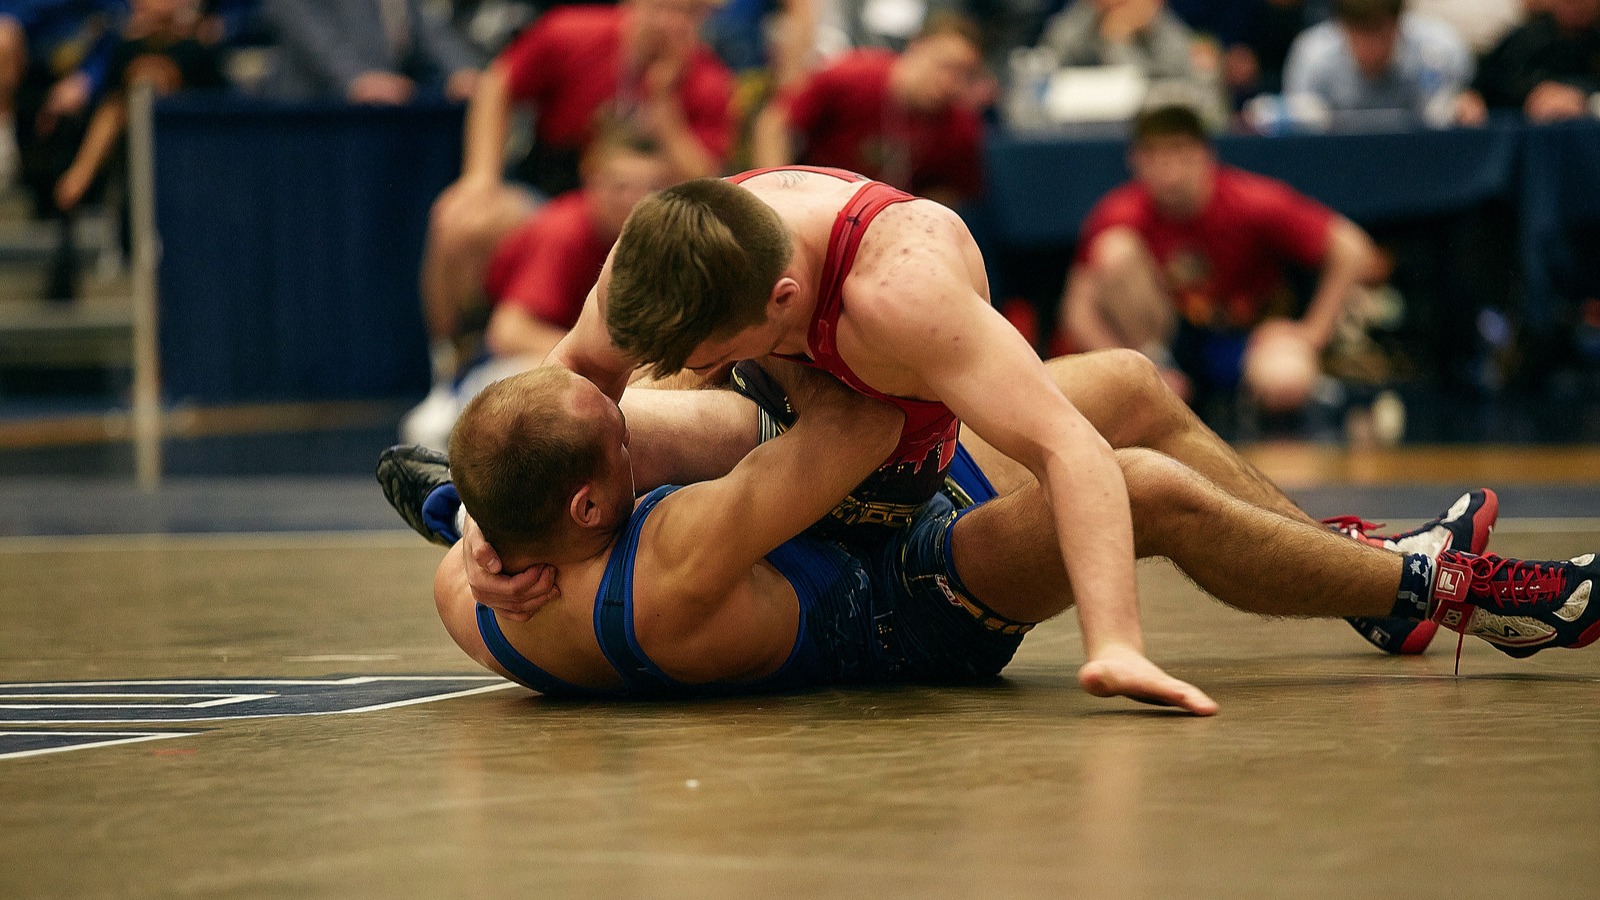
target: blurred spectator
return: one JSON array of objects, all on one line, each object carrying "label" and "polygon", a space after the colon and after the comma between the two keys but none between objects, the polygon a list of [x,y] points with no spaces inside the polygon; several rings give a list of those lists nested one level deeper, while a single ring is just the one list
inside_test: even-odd
[{"label": "blurred spectator", "polygon": [[1472,79],[1473,59],[1465,43],[1447,23],[1403,11],[1403,0],[1333,0],[1333,19],[1308,29],[1294,42],[1284,72],[1284,94],[1316,96],[1332,113],[1402,111],[1439,128],[1453,123],[1482,124],[1485,109],[1476,97],[1460,98]]},{"label": "blurred spectator", "polygon": [[435,378],[447,381],[454,376],[453,340],[462,308],[478,288],[478,275],[499,239],[524,216],[531,196],[505,181],[506,147],[513,104],[532,106],[537,112],[536,141],[518,173],[546,198],[578,186],[578,159],[596,123],[603,115],[631,125],[658,142],[671,164],[673,181],[720,173],[735,135],[729,110],[733,77],[697,36],[709,10],[705,0],[627,0],[618,6],[570,6],[553,9],[522,34],[486,71],[468,109],[463,173],[433,204],[422,276],[422,294],[432,340]]},{"label": "blurred spectator", "polygon": [[481,287],[492,306],[484,340],[487,351],[498,362],[470,373],[457,389],[440,385],[401,423],[404,440],[442,449],[459,409],[484,383],[537,364],[575,323],[600,270],[630,211],[646,195],[669,185],[670,168],[657,143],[628,128],[610,126],[597,136],[583,158],[581,188],[564,194],[525,216],[497,245],[484,271],[479,274]]},{"label": "blurred spectator", "polygon": [[1210,40],[1201,52],[1217,55],[1217,60],[1208,66],[1221,71],[1225,85],[1232,96],[1242,100],[1255,91],[1260,75],[1260,64],[1250,42],[1266,3],[1261,0],[1169,0],[1169,7],[1193,32]]},{"label": "blurred spectator", "polygon": [[1527,16],[1526,0],[1410,0],[1407,7],[1408,12],[1435,18],[1451,25],[1475,54],[1483,54],[1492,48],[1511,30],[1521,23]]},{"label": "blurred spectator", "polygon": [[[1201,109],[1208,121],[1220,127],[1226,116],[1218,55],[1195,40],[1193,33],[1159,0],[1076,0],[1049,21],[1035,55],[1042,54],[1058,68],[1101,68],[1098,73],[1074,73],[1065,82],[1058,77],[1049,79],[1044,102],[1047,121],[1125,119],[1142,105],[1179,102]],[[1041,89],[1030,86],[1024,90],[1035,92]]]},{"label": "blurred spectator", "polygon": [[496,56],[525,27],[549,7],[558,4],[544,0],[451,0],[451,20],[457,31],[471,42],[485,56]]},{"label": "blurred spectator", "polygon": [[888,49],[898,52],[904,50],[931,17],[940,13],[964,13],[969,5],[961,0],[817,0],[817,48],[824,60],[852,49],[875,47]]},{"label": "blurred spectator", "polygon": [[1283,71],[1291,46],[1308,24],[1310,14],[1304,0],[1265,0],[1258,5],[1242,52],[1230,54],[1224,61],[1225,77],[1237,103],[1259,93],[1277,94],[1282,91]]},{"label": "blurred spectator", "polygon": [[781,86],[793,83],[809,71],[814,53],[817,0],[726,0],[709,18],[706,29],[707,41],[723,63],[736,73],[764,71],[770,73],[772,86]]},{"label": "blurred spectator", "polygon": [[278,39],[274,66],[262,87],[266,96],[289,101],[338,98],[361,104],[395,105],[411,102],[420,90],[439,89],[450,99],[465,100],[474,93],[480,64],[471,48],[447,22],[423,11],[417,0],[263,0],[262,17]]},{"label": "blurred spectator", "polygon": [[1582,117],[1588,110],[1590,96],[1600,90],[1600,0],[1543,0],[1545,11],[1535,14],[1524,24],[1511,32],[1482,60],[1474,87],[1490,107],[1521,108],[1530,121],[1545,122]]},{"label": "blurred spectator", "polygon": [[[1173,388],[1194,403],[1229,394],[1242,385],[1266,411],[1287,412],[1304,406],[1319,375],[1319,353],[1329,344],[1342,310],[1363,281],[1380,273],[1381,259],[1366,234],[1347,219],[1275,180],[1218,164],[1197,114],[1183,107],[1157,107],[1135,119],[1129,161],[1135,180],[1103,197],[1083,223],[1075,267],[1069,277],[1061,320],[1078,350],[1131,346],[1157,361]],[[1281,267],[1285,261],[1320,270],[1318,285],[1300,321],[1269,317],[1288,313],[1293,301]]]},{"label": "blurred spectator", "polygon": [[1151,78],[1192,79],[1197,75],[1192,64],[1191,49],[1192,34],[1179,18],[1166,8],[1161,0],[1073,0],[1067,8],[1048,22],[1040,46],[1053,52],[1059,66],[1133,65]]},{"label": "blurred spectator", "polygon": [[119,33],[105,81],[105,92],[95,111],[75,159],[55,187],[56,204],[62,211],[74,210],[116,148],[128,120],[127,93],[137,83],[148,83],[160,95],[182,90],[225,87],[217,50],[196,38],[201,20],[197,0],[133,0],[131,15]]},{"label": "blurred spectator", "polygon": [[530,215],[497,245],[484,277],[484,291],[494,306],[485,336],[488,351],[496,357],[532,354],[541,358],[574,324],[610,250],[632,208],[648,194],[668,186],[671,171],[667,159],[654,141],[628,129],[614,128],[593,141],[583,160],[581,189],[561,195]]},{"label": "blurred spectator", "polygon": [[760,167],[787,165],[795,162],[848,169],[953,207],[975,196],[981,188],[981,122],[967,101],[980,72],[980,35],[974,22],[952,14],[935,15],[901,55],[882,49],[857,50],[840,57],[767,107],[756,122],[755,163]]},{"label": "blurred spectator", "polygon": [[32,199],[35,217],[56,219],[59,235],[44,294],[51,299],[70,299],[75,292],[76,255],[72,219],[55,207],[55,185],[73,158],[83,134],[89,104],[103,83],[116,38],[115,26],[127,10],[124,0],[11,0],[0,6],[0,190],[8,186],[19,173]]}]

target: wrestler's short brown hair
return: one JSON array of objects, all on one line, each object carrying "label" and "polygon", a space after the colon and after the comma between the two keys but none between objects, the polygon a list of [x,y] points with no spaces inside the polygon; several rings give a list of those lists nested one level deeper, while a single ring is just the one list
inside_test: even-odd
[{"label": "wrestler's short brown hair", "polygon": [[493,383],[466,405],[451,435],[449,446],[451,476],[464,506],[498,553],[523,552],[544,547],[557,534],[568,503],[580,486],[595,477],[605,457],[598,425],[575,414],[570,401],[573,374],[558,367],[543,367]]},{"label": "wrestler's short brown hair", "polygon": [[696,348],[710,337],[724,338],[765,321],[766,307],[774,286],[792,257],[793,247],[788,230],[775,211],[744,188],[715,177],[690,180],[645,198],[630,215],[616,245],[607,292],[606,322],[613,344],[641,364],[650,366],[659,378],[679,371]]}]

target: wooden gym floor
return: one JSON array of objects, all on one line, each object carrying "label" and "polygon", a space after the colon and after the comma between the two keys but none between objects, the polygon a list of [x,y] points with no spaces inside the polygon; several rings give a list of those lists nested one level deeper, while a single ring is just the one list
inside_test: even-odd
[{"label": "wooden gym floor", "polygon": [[[1221,702],[1219,716],[1201,721],[1080,693],[1072,677],[1082,653],[1071,621],[1051,622],[1032,633],[1002,681],[981,687],[851,690],[685,704],[559,705],[482,675],[444,637],[427,597],[438,550],[395,530],[0,538],[0,753],[0,882],[0,897],[465,896],[592,897],[1600,897],[1591,869],[1600,845],[1600,647],[1515,661],[1471,641],[1452,676],[1454,642],[1443,635],[1424,658],[1385,659],[1341,623],[1266,621],[1221,608],[1160,562],[1140,569],[1150,655]],[[1502,451],[1454,460],[1507,479],[1494,549],[1511,556],[1568,556],[1600,546],[1600,507],[1583,502],[1552,513],[1533,497],[1596,497],[1593,451]],[[1357,472],[1337,457],[1288,448],[1257,457],[1333,515],[1360,490],[1421,482],[1440,510],[1456,496],[1427,453],[1402,454]],[[431,681],[350,676],[436,676]]]}]

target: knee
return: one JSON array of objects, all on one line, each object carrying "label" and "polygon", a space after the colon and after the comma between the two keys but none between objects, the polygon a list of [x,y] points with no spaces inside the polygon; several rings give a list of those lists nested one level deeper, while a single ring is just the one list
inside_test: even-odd
[{"label": "knee", "polygon": [[1134,229],[1124,226],[1117,226],[1108,229],[1096,236],[1091,244],[1087,258],[1094,272],[1103,277],[1116,278],[1149,266],[1151,256],[1143,237]]},{"label": "knee", "polygon": [[1132,447],[1115,451],[1127,488],[1136,534],[1147,534],[1181,516],[1202,511],[1202,493],[1198,476],[1179,461],[1158,451],[1140,447]]},{"label": "knee", "polygon": [[1113,447],[1158,446],[1165,437],[1180,429],[1188,417],[1186,404],[1171,389],[1157,365],[1142,353],[1128,349],[1111,349],[1095,353],[1096,362],[1106,368],[1109,383],[1116,385],[1118,396],[1124,398],[1121,413],[1104,436]]}]

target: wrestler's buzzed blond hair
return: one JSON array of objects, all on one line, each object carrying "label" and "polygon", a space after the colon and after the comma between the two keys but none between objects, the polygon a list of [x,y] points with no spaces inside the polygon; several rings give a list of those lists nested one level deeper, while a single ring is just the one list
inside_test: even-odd
[{"label": "wrestler's buzzed blond hair", "polygon": [[574,375],[559,367],[541,367],[491,384],[465,407],[451,435],[449,446],[451,477],[467,511],[477,523],[488,541],[500,554],[532,552],[545,547],[559,534],[569,500],[582,484],[594,478],[605,458],[599,424],[576,415],[571,399]]},{"label": "wrestler's buzzed blond hair", "polygon": [[747,190],[718,178],[702,178],[679,184],[646,198],[635,208],[624,227],[616,247],[607,294],[606,322],[613,344],[643,365],[650,365],[658,378],[682,369],[694,349],[709,338],[722,339],[763,322],[770,293],[793,255],[789,232],[775,211]]}]

